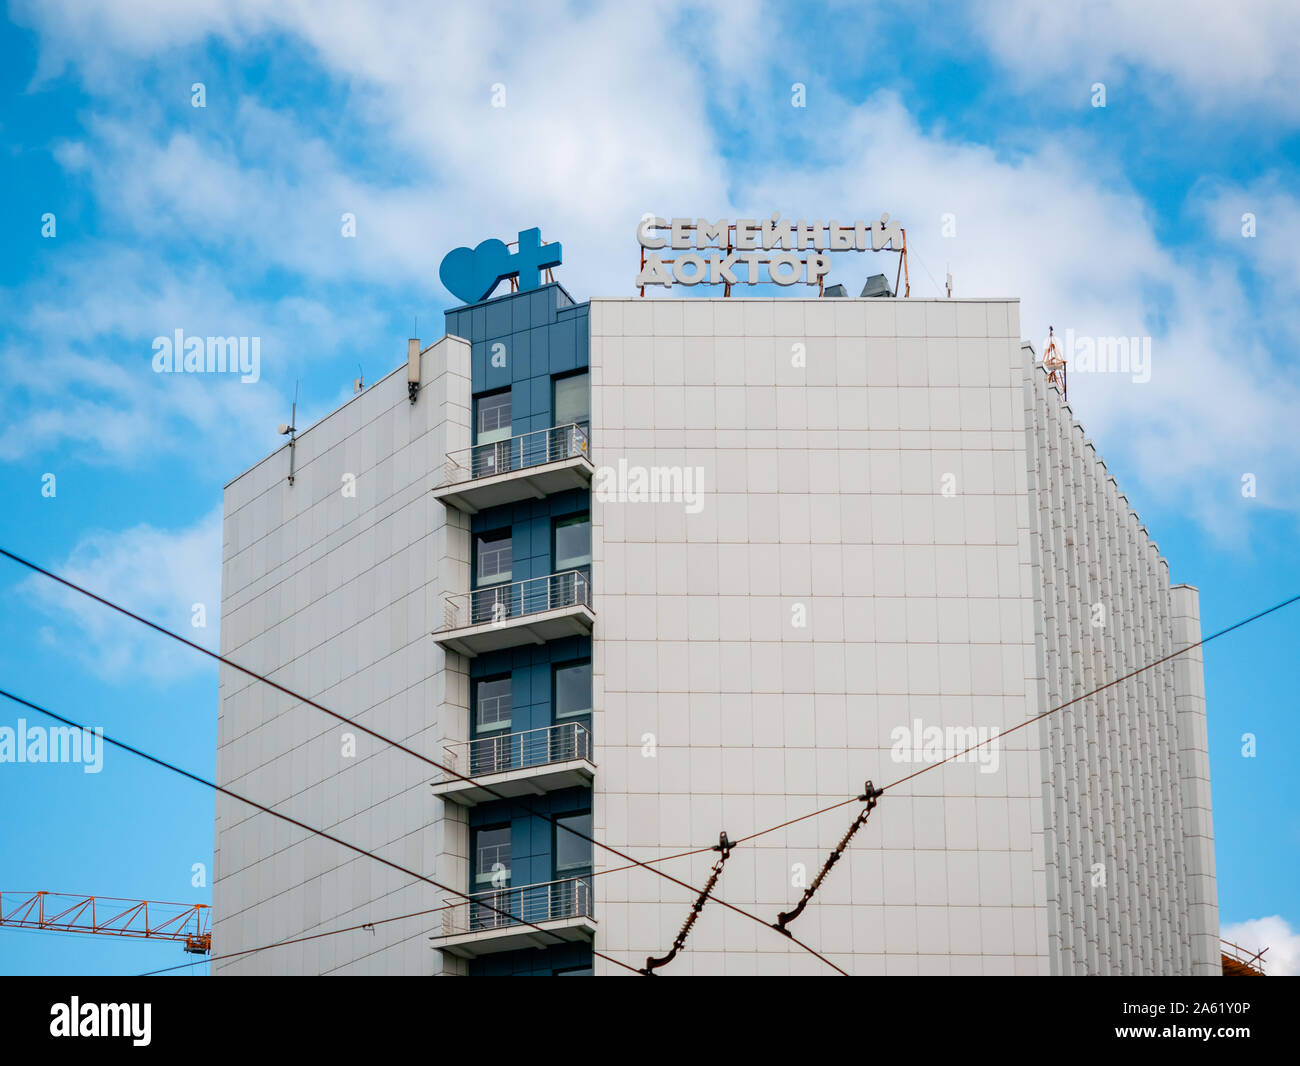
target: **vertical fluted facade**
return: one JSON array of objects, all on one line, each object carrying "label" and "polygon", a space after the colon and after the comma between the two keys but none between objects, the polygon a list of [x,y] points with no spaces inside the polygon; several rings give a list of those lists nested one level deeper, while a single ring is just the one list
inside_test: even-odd
[{"label": "vertical fluted facade", "polygon": [[1124,974],[1211,973],[1217,971],[1218,949],[1202,669],[1199,649],[1170,659],[1174,652],[1200,640],[1196,591],[1169,583],[1168,565],[1047,374],[1035,365],[1026,345],[1026,417],[1032,559],[1036,577],[1039,711],[1063,708],[1040,720],[1050,955],[1053,972],[1065,974]]}]

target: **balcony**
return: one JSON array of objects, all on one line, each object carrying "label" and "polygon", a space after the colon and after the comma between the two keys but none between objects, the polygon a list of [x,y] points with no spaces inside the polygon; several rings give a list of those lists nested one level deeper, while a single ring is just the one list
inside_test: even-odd
[{"label": "balcony", "polygon": [[570,570],[554,574],[481,588],[468,593],[445,597],[444,628],[434,633],[435,639],[446,648],[471,657],[486,652],[545,642],[570,636],[591,634],[595,619],[591,606],[590,580],[582,570]]},{"label": "balcony", "polygon": [[578,786],[590,786],[594,775],[590,730],[575,720],[542,728],[445,746],[446,764],[451,770],[477,780],[471,782],[449,773],[432,785],[433,793],[446,801],[469,807],[496,798],[540,795],[547,792]]},{"label": "balcony", "polygon": [[463,959],[529,947],[542,948],[554,943],[557,938],[572,942],[594,940],[596,922],[592,915],[592,895],[589,881],[580,877],[515,888],[495,889],[475,894],[467,904],[444,900],[449,906],[443,913],[441,933],[429,937],[433,946]]},{"label": "balcony", "polygon": [[472,515],[484,509],[529,499],[538,499],[570,489],[589,488],[594,471],[590,456],[588,431],[579,424],[571,423],[447,453],[442,485],[432,491],[434,496],[446,505]]}]

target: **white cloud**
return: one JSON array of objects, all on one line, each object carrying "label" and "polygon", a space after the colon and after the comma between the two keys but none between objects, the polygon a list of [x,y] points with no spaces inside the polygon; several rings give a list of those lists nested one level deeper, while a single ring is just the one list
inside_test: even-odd
[{"label": "white cloud", "polygon": [[1300,931],[1293,930],[1289,923],[1279,915],[1223,925],[1220,931],[1221,937],[1253,952],[1268,948],[1267,953],[1262,957],[1264,972],[1269,976],[1300,976]]},{"label": "white cloud", "polygon": [[194,0],[180,5],[167,0],[131,0],[125,4],[114,0],[88,0],[69,3],[44,3],[39,0],[18,0],[10,16],[20,23],[39,27],[47,34],[38,61],[35,83],[39,85],[63,72],[69,65],[76,65],[98,80],[114,80],[120,76],[119,61],[122,53],[138,56],[197,41],[210,34],[222,34],[240,42],[271,26],[263,0]]},{"label": "white cloud", "polygon": [[[9,392],[6,417],[0,428],[0,459],[12,461],[36,454],[94,464],[148,464],[153,459],[175,460],[210,469],[215,456],[230,476],[277,445],[274,428],[288,413],[286,394],[296,373],[339,349],[371,356],[382,319],[364,300],[352,300],[345,314],[318,299],[294,296],[278,300],[244,297],[231,290],[212,265],[171,266],[157,258],[107,243],[53,259],[53,273],[0,297],[8,332],[0,359]],[[245,383],[233,375],[154,373],[152,339],[172,336],[177,328],[191,336],[258,337],[261,380]]]},{"label": "white cloud", "polygon": [[[95,530],[83,535],[65,560],[46,565],[51,571],[214,652],[219,648],[220,596],[222,545],[221,511],[219,507],[190,526],[168,531],[144,524],[120,531]],[[212,660],[42,575],[34,574],[22,582],[21,589],[50,620],[51,638],[80,659],[98,676],[115,681],[142,676],[159,683],[174,681],[211,668]],[[206,627],[194,627],[196,603],[204,606]]]},{"label": "white cloud", "polygon": [[[1217,240],[1218,246],[1240,263],[1256,273],[1255,284],[1272,298],[1289,304],[1300,292],[1300,257],[1295,253],[1300,241],[1300,201],[1278,175],[1270,174],[1244,184],[1215,181],[1199,182],[1192,198],[1192,206],[1196,217]],[[1254,236],[1245,236],[1248,214],[1253,220]]]},{"label": "white cloud", "polygon": [[[1074,412],[1112,464],[1123,466],[1135,505],[1154,500],[1199,518],[1227,539],[1245,534],[1251,508],[1300,509],[1291,428],[1300,403],[1290,351],[1300,339],[1300,320],[1290,305],[1269,313],[1274,344],[1259,329],[1260,305],[1227,264],[1162,243],[1150,208],[1100,146],[1086,139],[1047,139],[1033,149],[1009,154],[962,141],[958,133],[923,131],[896,96],[882,92],[855,106],[823,89],[802,122],[806,139],[781,157],[728,162],[705,108],[703,89],[721,34],[752,41],[755,21],[709,23],[691,38],[702,49],[692,60],[676,37],[682,5],[650,21],[628,6],[570,10],[566,19],[529,7],[447,11],[435,22],[420,5],[397,5],[378,13],[345,5],[246,4],[219,15],[164,16],[162,26],[140,31],[132,5],[112,5],[84,24],[65,18],[57,4],[27,14],[64,47],[91,24],[98,39],[131,54],[194,43],[210,32],[238,46],[248,33],[273,29],[306,44],[330,73],[349,86],[376,145],[414,161],[401,183],[355,176],[336,144],[259,102],[236,102],[222,135],[163,131],[153,117],[133,114],[94,126],[93,179],[101,197],[137,229],[183,227],[201,243],[320,280],[354,277],[381,283],[417,281],[437,293],[435,261],[447,248],[536,224],[566,246],[562,281],[578,297],[633,291],[635,221],[647,210],[707,217],[765,216],[776,210],[850,219],[888,209],[908,226],[914,295],[938,295],[936,285],[951,268],[958,296],[1019,296],[1023,336],[1039,344],[1050,326],[1092,337],[1152,337],[1153,380],[1141,386],[1122,376],[1077,373],[1070,378]],[[1059,33],[1076,45],[1108,33],[1093,24],[1114,15],[1116,39],[1097,54],[1119,60],[1155,29],[1141,19],[1094,5],[1086,16],[1016,8],[991,31],[999,48],[1017,31],[1039,45]],[[1222,43],[1230,76],[1247,80],[1251,43],[1285,39],[1290,21],[1253,7]],[[1151,54],[1181,77],[1191,72],[1206,34],[1179,18]],[[356,211],[360,236],[355,243],[338,237],[338,212]],[[875,265],[846,258],[836,264],[853,286]],[[1246,503],[1239,495],[1242,474],[1255,474],[1260,496]],[[958,239],[938,235],[943,211],[957,215]],[[506,85],[507,108],[489,107],[491,86]],[[1269,210],[1295,210],[1279,191]],[[1199,189],[1189,208],[1202,211],[1209,193]],[[1260,251],[1283,259],[1282,239]]]},{"label": "white cloud", "polygon": [[[1265,349],[1250,296],[1231,272],[1209,258],[1163,247],[1144,200],[1113,173],[1093,165],[1084,144],[1047,140],[1038,149],[1011,157],[923,132],[895,96],[882,92],[858,107],[843,106],[820,119],[820,130],[833,128],[845,148],[836,161],[798,169],[776,167],[743,191],[742,207],[761,216],[777,205],[815,203],[826,218],[861,215],[864,185],[872,211],[887,210],[907,225],[913,296],[936,296],[946,270],[953,272],[956,297],[1019,296],[1022,334],[1040,351],[1049,326],[1093,337],[1152,336],[1152,378],[1144,385],[1118,374],[1073,374],[1070,379],[1072,410],[1106,459],[1120,459],[1144,484],[1130,496],[1140,514],[1144,499],[1177,506],[1229,538],[1246,529],[1250,506],[1300,510],[1300,487],[1296,486],[1293,422],[1300,405],[1300,391],[1284,369],[1295,362],[1290,352]],[[832,277],[860,287],[864,275],[889,267],[892,281],[893,259],[838,258]],[[1247,502],[1240,497],[1240,477],[1253,472],[1269,492]],[[1274,317],[1274,326],[1300,340],[1300,319],[1285,306]],[[941,237],[940,215],[956,215],[957,239]]]},{"label": "white cloud", "polygon": [[[218,137],[197,131],[154,128],[144,116],[94,120],[89,124],[95,162],[87,171],[101,208],[142,235],[181,233],[193,249],[251,265],[255,273],[279,266],[304,279],[408,285],[434,279],[442,249],[427,236],[449,226],[455,207],[430,194],[429,180],[420,185],[370,185],[350,178],[331,148],[284,116],[244,99]],[[355,217],[356,238],[341,236],[343,213]],[[73,158],[71,146],[61,146],[60,155]]]},{"label": "white cloud", "polygon": [[[419,278],[437,293],[436,263],[447,248],[540,225],[546,238],[564,240],[567,285],[576,293],[629,287],[636,271],[635,224],[645,211],[724,212],[728,174],[708,120],[698,70],[674,37],[678,18],[690,5],[660,5],[652,19],[629,4],[570,9],[561,16],[538,4],[431,9],[425,4],[395,4],[380,11],[347,3],[298,4],[241,2],[220,14],[202,5],[184,16],[162,15],[146,31],[137,24],[153,15],[153,2],[93,6],[49,4],[27,9],[22,16],[41,30],[42,49],[77,59],[79,71],[108,104],[137,106],[121,80],[131,78],[131,66],[100,63],[105,54],[152,55],[218,35],[238,46],[253,32],[281,32],[306,45],[332,74],[352,88],[369,134],[410,161],[411,180],[368,184],[349,177],[315,137],[265,109],[243,101],[222,123],[190,123],[191,132],[160,137],[152,131],[163,115],[140,104],[126,129],[104,126],[99,188],[138,226],[168,218],[197,225],[200,238],[220,228],[237,247],[250,243],[273,261],[308,271],[345,269],[386,280]],[[230,126],[259,151],[255,159],[239,157],[200,135],[204,126]],[[730,18],[715,23],[742,42],[752,39],[754,21]],[[358,214],[356,244],[338,237],[341,211]],[[505,85],[507,107],[490,107],[492,86]]]},{"label": "white cloud", "polygon": [[995,57],[1031,85],[1054,85],[1085,105],[1093,81],[1108,83],[1108,107],[1121,102],[1117,90],[1131,77],[1138,81],[1145,94],[1176,107],[1190,107],[1194,112],[1250,112],[1261,107],[1293,117],[1300,113],[1300,68],[1294,60],[1300,49],[1300,8],[1288,0],[1237,0],[1227,7],[1218,0],[1086,0],[1074,3],[1043,3],[1039,0],[986,0],[971,19]]}]

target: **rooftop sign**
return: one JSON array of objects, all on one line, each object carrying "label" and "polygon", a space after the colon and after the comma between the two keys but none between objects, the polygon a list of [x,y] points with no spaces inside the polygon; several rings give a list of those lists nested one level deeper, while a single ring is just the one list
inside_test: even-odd
[{"label": "rooftop sign", "polygon": [[[887,213],[874,222],[857,221],[843,225],[833,219],[830,223],[781,220],[779,213],[763,220],[739,219],[733,222],[675,218],[670,221],[649,215],[643,216],[636,230],[641,250],[641,269],[635,282],[644,295],[645,286],[723,284],[729,293],[731,285],[771,282],[785,287],[799,282],[820,287],[832,264],[828,251],[878,251],[887,247],[892,251],[905,252],[905,233],[898,221],[891,222]],[[681,253],[665,258],[661,253],[665,248]]]},{"label": "rooftop sign", "polygon": [[485,240],[472,249],[465,247],[455,248],[444,257],[439,268],[439,276],[443,284],[454,296],[468,304],[478,303],[487,298],[502,279],[517,278],[520,292],[539,287],[541,271],[559,265],[562,260],[562,246],[558,243],[543,244],[539,228],[519,231],[516,251],[512,253],[506,243],[497,239]]}]

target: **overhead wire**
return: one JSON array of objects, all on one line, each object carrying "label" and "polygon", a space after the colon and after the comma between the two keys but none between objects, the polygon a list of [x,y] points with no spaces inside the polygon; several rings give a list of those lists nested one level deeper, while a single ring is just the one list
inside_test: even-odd
[{"label": "overhead wire", "polygon": [[[257,673],[230,660],[1,547],[0,554],[192,648],[273,687],[298,701],[314,707],[463,781],[477,785],[501,799],[513,800],[472,777],[462,774],[412,750]],[[875,792],[876,796],[1009,734],[1208,643],[1300,600],[1299,594],[1107,682],[1090,691],[1017,724],[996,735],[894,781]],[[649,864],[716,849],[701,848],[660,859],[645,861],[636,859],[611,846],[566,826],[565,830],[625,860],[630,865],[619,869],[644,868],[682,887],[695,891],[695,887]],[[716,896],[710,897],[723,906],[777,931],[842,974],[847,973],[819,952],[795,938],[785,926],[803,909],[811,897],[806,894],[799,907],[784,923],[771,923]],[[863,796],[855,796],[739,838],[731,846],[738,846],[778,830],[862,800]],[[557,825],[554,818],[521,804],[526,811]],[[814,883],[819,885],[833,859]]]},{"label": "overhead wire", "polygon": [[[213,962],[242,957],[248,955],[354,931],[372,930],[377,926],[416,917],[421,917],[447,910],[461,904],[446,904],[442,906],[371,921],[333,930],[292,938],[238,951],[211,956],[201,962]],[[195,963],[187,963],[144,973],[136,976],[153,976],[187,968]]]},{"label": "overhead wire", "polygon": [[1224,628],[1209,636],[1185,646],[1099,686],[1092,690],[1025,720],[964,750],[937,762],[928,765],[885,786],[881,791],[887,791],[912,779],[1015,731],[1019,730],[1137,676],[1142,673],[1213,641],[1231,632],[1299,601],[1300,593]]},{"label": "overhead wire", "polygon": [[780,915],[773,927],[788,935],[787,925],[802,911],[856,830],[875,805],[875,800],[887,791],[1012,733],[1128,680],[1297,602],[1300,598],[1297,594],[1159,658],[1015,725],[948,757],[925,766],[875,791],[867,781],[867,794],[851,798],[740,838],[737,845],[857,801],[868,800],[868,809],[860,814],[798,906],[795,911]]},{"label": "overhead wire", "polygon": [[[102,741],[108,743],[220,793],[288,823],[383,864],[407,876],[414,878],[466,901],[533,929],[544,935],[553,937],[562,943],[568,943],[563,938],[535,923],[509,913],[492,904],[446,885],[375,853],[264,805],[194,773],[115,738],[106,733],[98,733]],[[89,727],[8,691],[0,688],[1,696],[71,727],[86,731]],[[595,955],[635,973],[640,973],[636,968],[593,949]]]},{"label": "overhead wire", "polygon": [[712,850],[720,852],[720,857],[715,863],[709,878],[692,907],[670,950],[664,957],[647,957],[645,966],[641,972],[652,976],[654,971],[670,963],[684,946],[689,933],[716,885],[734,846],[724,830],[720,835],[719,842]]},{"label": "overhead wire", "polygon": [[[299,702],[316,709],[455,778],[483,789],[499,799],[516,803],[527,812],[636,866],[647,870],[693,893],[698,891],[696,887],[591,836],[569,826],[560,827],[558,818],[539,811],[516,797],[510,797],[471,776],[462,773],[381,734],[255,671],[243,666],[68,579],[1,547],[1,555],[151,629],[273,688]],[[760,916],[717,898],[720,904],[765,927],[771,927]],[[847,973],[816,950],[797,940],[790,938],[802,948],[842,974]]]},{"label": "overhead wire", "polygon": [[[201,961],[211,962],[240,957],[302,942],[364,929],[408,918],[423,916],[444,911],[462,904],[455,903],[402,915],[394,916],[292,939],[273,942],[246,949],[213,956]],[[707,847],[644,861],[648,863],[660,863],[711,851],[716,849]],[[590,876],[593,878],[637,868],[635,863],[624,866],[610,868],[593,872]],[[189,967],[196,963],[188,963],[177,966],[149,972],[138,976],[149,976]]]}]

